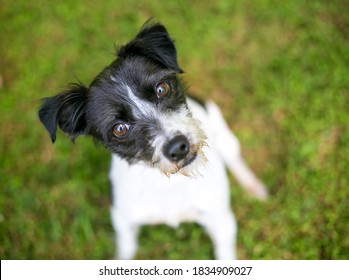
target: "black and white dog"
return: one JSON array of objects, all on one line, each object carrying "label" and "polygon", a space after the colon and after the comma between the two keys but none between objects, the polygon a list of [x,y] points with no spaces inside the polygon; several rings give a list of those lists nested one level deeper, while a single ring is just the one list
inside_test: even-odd
[{"label": "black and white dog", "polygon": [[194,221],[203,226],[212,240],[216,259],[233,259],[237,256],[235,247],[237,227],[230,205],[229,184],[226,167],[235,175],[239,183],[251,193],[261,199],[266,198],[267,192],[264,186],[248,168],[241,156],[239,143],[226,124],[218,107],[212,102],[201,104],[188,97],[178,74],[184,73],[177,63],[176,48],[165,27],[160,24],[146,24],[132,41],[121,47],[117,53],[117,58],[96,77],[89,87],[79,84],[73,84],[65,91],[53,97],[46,98],[39,112],[40,119],[55,142],[57,125],[73,139],[80,135],[90,135],[102,143],[112,154],[110,177],[112,185],[113,203],[111,210],[112,222],[116,232],[117,257],[121,259],[132,259],[137,251],[137,232],[142,225],[165,223],[174,227],[185,221]]}]

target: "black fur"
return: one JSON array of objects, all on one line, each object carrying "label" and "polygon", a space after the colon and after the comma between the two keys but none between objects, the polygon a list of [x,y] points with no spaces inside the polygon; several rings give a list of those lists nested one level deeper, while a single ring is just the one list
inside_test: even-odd
[{"label": "black fur", "polygon": [[39,111],[39,118],[49,132],[52,142],[55,142],[57,125],[74,140],[79,134],[86,134],[87,125],[86,116],[86,108],[89,90],[84,86],[80,84],[72,84],[67,90],[56,96],[44,99],[44,102]]},{"label": "black fur", "polygon": [[124,58],[134,56],[142,56],[152,60],[157,63],[162,65],[168,69],[173,70],[179,73],[183,73],[182,69],[178,66],[177,59],[176,49],[174,45],[174,41],[170,37],[166,29],[163,25],[157,24],[155,25],[145,26],[138,34],[135,39],[130,42],[119,50],[117,54],[119,58]]},{"label": "black fur", "polygon": [[[118,60],[104,70],[96,79],[90,87],[91,97],[88,104],[87,113],[89,124],[90,134],[101,141],[109,150],[132,162],[140,160],[150,161],[154,149],[148,145],[145,149],[145,145],[151,139],[157,136],[152,132],[160,129],[156,116],[148,116],[142,119],[132,113],[132,107],[137,106],[130,101],[129,97],[124,88],[124,84],[129,85],[139,100],[153,104],[162,112],[176,111],[182,105],[186,103],[185,96],[185,91],[180,81],[175,73],[166,69],[150,60],[145,57],[133,57],[119,60]],[[118,123],[125,123],[131,126],[128,135],[121,139],[116,139],[112,132],[112,127]],[[166,98],[160,99],[155,96],[155,86],[161,82],[165,82],[170,85],[171,92]],[[115,81],[111,80],[110,76],[115,77]],[[143,153],[138,153],[141,149]]]}]

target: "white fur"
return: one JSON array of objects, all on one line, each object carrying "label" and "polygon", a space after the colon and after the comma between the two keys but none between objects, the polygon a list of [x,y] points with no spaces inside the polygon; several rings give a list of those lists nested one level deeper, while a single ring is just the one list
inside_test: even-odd
[{"label": "white fur", "polygon": [[[200,123],[197,119],[192,117],[188,109],[183,105],[178,111],[174,112],[158,113],[157,120],[162,128],[156,131],[157,134],[151,146],[155,149],[152,161],[158,163],[153,165],[167,175],[173,174],[179,171],[180,173],[192,176],[195,176],[198,172],[196,168],[191,168],[191,165],[181,168],[183,162],[173,162],[166,158],[163,153],[163,150],[168,141],[176,135],[184,135],[190,143],[192,152],[199,152],[206,139],[205,132],[200,127]],[[207,160],[203,154],[203,153],[198,153],[198,162]]]},{"label": "white fur", "polygon": [[125,85],[126,91],[128,95],[128,101],[132,106],[133,110],[133,114],[139,118],[142,118],[148,116],[155,116],[157,115],[157,111],[155,106],[151,103],[144,100],[142,100],[136,96],[130,87],[126,84]]},{"label": "white fur", "polygon": [[230,206],[229,183],[225,168],[225,165],[234,173],[241,184],[247,188],[258,197],[264,199],[267,194],[265,187],[247,167],[240,155],[240,147],[238,141],[228,128],[217,106],[210,101],[207,105],[207,111],[189,99],[188,104],[193,114],[193,117],[198,119],[207,136],[207,146],[201,147],[207,159],[206,165],[199,166],[201,176],[192,178],[179,174],[175,174],[168,177],[158,170],[141,163],[134,165],[130,165],[124,160],[113,154],[110,174],[113,196],[113,205],[111,209],[112,221],[116,233],[117,255],[118,259],[133,259],[137,250],[137,236],[140,226],[147,224],[158,224],[163,223],[174,227],[183,222],[196,222],[203,226],[211,238],[213,243],[215,256],[218,259],[236,259],[236,240],[237,224]]}]

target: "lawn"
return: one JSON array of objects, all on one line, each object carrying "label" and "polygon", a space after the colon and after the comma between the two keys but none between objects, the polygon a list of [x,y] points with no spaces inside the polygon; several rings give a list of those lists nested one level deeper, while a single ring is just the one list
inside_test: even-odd
[{"label": "lawn", "polygon": [[[92,1],[2,1],[0,11],[0,214],[0,259],[110,259],[114,257],[114,236],[109,217],[109,185],[107,176],[111,157],[105,149],[88,138],[79,137],[74,144],[61,132],[53,146],[36,113],[42,98],[56,94],[67,84],[78,80],[88,84],[99,71],[113,60],[115,47],[130,40],[145,21],[151,17],[165,24],[176,41],[180,66],[185,70],[184,78],[188,83],[193,94],[201,98],[211,98],[219,104],[229,124],[241,141],[244,156],[251,167],[269,188],[270,196],[266,202],[256,201],[241,190],[235,180],[231,177],[231,201],[239,224],[238,241],[238,258],[243,259],[349,259],[349,2],[340,0],[230,1]],[[140,235],[139,259],[212,259],[212,246],[205,232],[196,224],[184,224],[175,230],[166,226],[144,227]]]}]

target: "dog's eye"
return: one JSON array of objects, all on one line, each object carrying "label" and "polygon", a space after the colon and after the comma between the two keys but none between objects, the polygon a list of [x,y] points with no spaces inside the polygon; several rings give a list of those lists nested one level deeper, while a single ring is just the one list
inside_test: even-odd
[{"label": "dog's eye", "polygon": [[115,125],[113,129],[113,133],[115,136],[119,138],[125,136],[128,131],[129,127],[127,124],[121,123],[119,123]]},{"label": "dog's eye", "polygon": [[169,92],[169,85],[166,83],[161,83],[156,86],[156,93],[158,98],[162,98],[166,96]]}]

